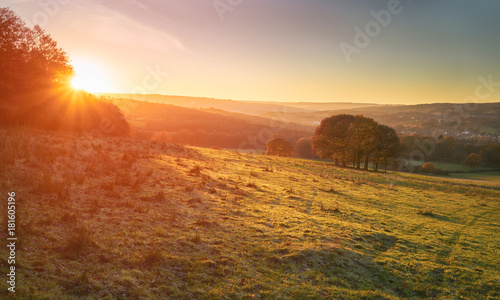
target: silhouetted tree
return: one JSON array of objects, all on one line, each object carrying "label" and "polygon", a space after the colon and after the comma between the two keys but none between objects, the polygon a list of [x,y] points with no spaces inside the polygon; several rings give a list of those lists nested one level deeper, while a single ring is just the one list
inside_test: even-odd
[{"label": "silhouetted tree", "polygon": [[399,138],[395,130],[388,126],[379,124],[376,131],[374,140],[375,144],[374,154],[375,158],[375,171],[379,170],[378,169],[379,160],[384,160],[384,171],[387,172],[387,162],[389,158],[394,157],[398,155],[401,147]]},{"label": "silhouetted tree", "polygon": [[369,158],[372,153],[375,149],[375,134],[377,129],[378,123],[371,118],[367,118],[361,115],[354,116],[356,119],[349,129],[350,143],[353,155],[353,166],[359,169],[361,161],[362,155],[365,154],[365,159],[364,170],[368,169]]},{"label": "silhouetted tree", "polygon": [[294,154],[294,150],[290,143],[287,141],[281,138],[274,138],[270,140],[266,143],[266,146],[267,150],[265,154],[266,155],[278,156],[285,157],[292,157]]},{"label": "silhouetted tree", "polygon": [[480,164],[482,160],[482,159],[481,155],[474,153],[470,153],[472,154],[469,154],[462,164],[465,166],[469,166],[470,168],[474,168]]},{"label": "silhouetted tree", "polygon": [[324,119],[316,129],[312,142],[313,146],[318,155],[322,158],[334,159],[337,165],[341,163],[345,166],[347,161],[351,160],[353,167],[360,168],[361,160],[364,156],[364,168],[368,170],[368,164],[372,156],[376,163],[375,169],[378,169],[378,160],[383,159],[385,163],[389,158],[397,155],[400,147],[399,140],[395,131],[388,126],[380,125],[371,118],[367,118],[361,115],[355,116],[343,114],[334,116]]},{"label": "silhouetted tree", "polygon": [[47,33],[38,25],[30,28],[11,10],[7,8],[0,8],[0,123],[12,125],[19,124],[38,127],[44,129],[56,129],[80,131],[87,130],[97,130],[99,134],[112,135],[129,135],[129,126],[120,110],[110,101],[82,91],[76,91],[69,86],[74,72],[67,55]]},{"label": "silhouetted tree", "polygon": [[314,150],[320,158],[327,159],[333,159],[337,165],[342,164],[344,167],[350,155],[352,150],[350,146],[350,137],[349,130],[351,126],[356,120],[355,116],[343,114],[323,119],[320,124],[315,130],[315,134],[312,140],[312,145]]},{"label": "silhouetted tree", "polygon": [[69,84],[73,75],[73,70],[67,55],[57,44],[40,26],[36,25],[32,28],[27,27],[23,21],[11,10],[7,8],[0,8],[0,86],[0,92],[2,96],[2,101],[7,101],[11,102],[21,96],[43,89]]},{"label": "silhouetted tree", "polygon": [[303,137],[298,140],[294,147],[295,156],[301,158],[305,158],[309,159],[314,158],[314,156],[312,146],[312,138],[305,138]]},{"label": "silhouetted tree", "polygon": [[454,137],[450,136],[444,136],[437,141],[436,146],[435,153],[434,151],[433,156],[441,161],[448,161],[451,155],[456,151],[457,143]]}]

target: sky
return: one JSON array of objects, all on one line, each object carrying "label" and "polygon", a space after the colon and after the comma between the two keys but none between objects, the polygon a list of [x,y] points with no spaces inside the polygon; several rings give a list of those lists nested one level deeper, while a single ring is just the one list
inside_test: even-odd
[{"label": "sky", "polygon": [[68,54],[80,79],[74,84],[93,92],[140,93],[190,96],[240,100],[306,102],[352,102],[398,104],[410,104],[444,102],[499,102],[500,95],[500,1],[494,0],[289,0],[36,0],[2,0],[2,6],[11,8],[30,25],[38,24],[48,32]]}]

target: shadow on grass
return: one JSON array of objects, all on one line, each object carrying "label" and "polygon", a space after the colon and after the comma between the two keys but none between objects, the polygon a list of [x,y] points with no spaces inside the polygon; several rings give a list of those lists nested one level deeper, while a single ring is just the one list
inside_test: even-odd
[{"label": "shadow on grass", "polygon": [[[371,299],[399,297],[411,297],[412,290],[405,278],[400,277],[388,266],[382,262],[375,262],[377,255],[370,255],[343,248],[327,248],[316,250],[310,249],[281,256],[277,253],[268,260],[272,264],[277,265],[277,269],[281,270],[284,276],[291,275],[300,270],[302,274],[299,286],[295,292],[295,296],[300,295],[300,289],[312,289],[320,294],[333,288],[348,291],[355,297],[363,295]],[[396,242],[396,238],[381,234],[362,238],[371,238],[385,241],[385,246],[380,250],[391,248]]]}]

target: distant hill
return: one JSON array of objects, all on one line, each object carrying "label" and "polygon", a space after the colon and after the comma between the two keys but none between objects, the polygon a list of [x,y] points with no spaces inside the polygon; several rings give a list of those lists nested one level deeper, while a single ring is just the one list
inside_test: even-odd
[{"label": "distant hill", "polygon": [[125,99],[113,99],[114,103],[124,111],[131,126],[139,138],[150,139],[156,132],[164,131],[170,135],[174,142],[204,147],[212,147],[250,149],[263,150],[267,141],[275,136],[281,136],[293,144],[302,137],[307,137],[313,135],[314,127],[297,124],[283,120],[275,120],[211,108],[207,109],[198,109],[188,108],[166,104],[148,102]]},{"label": "distant hill", "polygon": [[151,102],[167,104],[190,108],[213,108],[233,112],[237,112],[252,115],[259,115],[271,112],[294,113],[306,113],[326,110],[345,109],[350,109],[364,107],[378,106],[377,104],[363,103],[355,103],[333,102],[329,103],[301,102],[274,102],[252,101],[242,101],[218,99],[202,97],[196,97],[178,96],[151,94],[146,95],[136,94],[119,94],[107,93],[105,94],[98,94],[115,98],[122,98]]},{"label": "distant hill", "polygon": [[[499,141],[500,133],[500,103],[493,103],[477,104],[477,106],[468,106],[464,104],[438,103],[436,104],[406,105],[382,105],[367,107],[361,107],[346,109],[339,109],[309,112],[286,113],[274,114],[275,118],[294,120],[295,123],[306,125],[317,125],[323,119],[329,116],[339,114],[350,114],[354,115],[361,114],[374,119],[378,122],[392,127],[402,134],[407,134],[418,133],[427,135],[438,133],[448,135],[453,135],[460,138],[471,138],[486,137],[492,140]],[[260,116],[272,118],[273,114],[265,113]]]},{"label": "distant hill", "polygon": [[[274,102],[226,100],[198,97],[171,96],[159,95],[126,95],[128,99],[137,99],[150,102],[168,104],[186,108],[196,108],[199,112],[204,111],[251,122],[270,123],[269,119],[290,124],[297,124],[303,126],[310,135],[323,118],[338,114],[360,114],[373,118],[378,122],[395,128],[399,134],[410,134],[417,133],[425,135],[434,135],[438,134],[449,135],[464,139],[486,138],[495,142],[500,142],[500,103],[488,103],[473,105],[446,103],[411,105],[381,105],[366,103],[342,103]],[[118,99],[125,94],[106,94],[105,95]],[[248,116],[261,117],[261,119],[248,119]]]}]

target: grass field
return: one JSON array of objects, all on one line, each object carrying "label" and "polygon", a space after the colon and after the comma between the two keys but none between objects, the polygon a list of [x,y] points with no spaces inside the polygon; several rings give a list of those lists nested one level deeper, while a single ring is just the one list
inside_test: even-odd
[{"label": "grass field", "polygon": [[[493,168],[486,166],[479,166],[475,168],[471,168],[467,166],[463,166],[462,164],[445,162],[433,162],[435,166],[435,168],[439,168],[445,170],[447,170],[453,172],[459,171],[464,172],[468,172],[478,170],[488,170]],[[421,166],[423,162],[411,161],[412,165],[417,166]]]},{"label": "grass field", "polygon": [[490,182],[495,183],[495,184],[500,186],[500,172],[478,172],[476,173],[453,173],[451,176],[454,178],[463,179],[474,180]]},{"label": "grass field", "polygon": [[[47,299],[421,299],[500,299],[499,229],[500,185],[495,181],[484,182],[400,173],[376,173],[337,168],[327,163],[151,143],[119,138],[101,138],[21,130],[0,130],[0,163],[1,191],[6,201],[8,191],[16,191],[17,254],[16,259],[17,280],[16,295],[20,298]],[[8,274],[7,248],[0,247],[0,272]],[[0,280],[0,297],[8,297],[6,280]],[[1,238],[6,241],[7,233],[3,229]],[[1,209],[5,225],[5,204]]]}]

